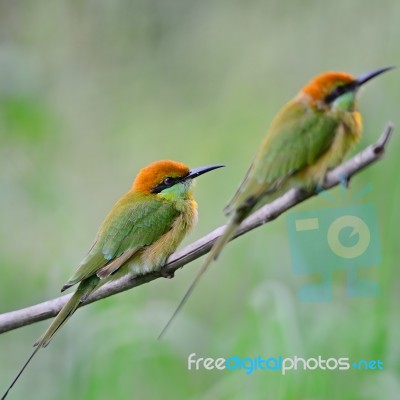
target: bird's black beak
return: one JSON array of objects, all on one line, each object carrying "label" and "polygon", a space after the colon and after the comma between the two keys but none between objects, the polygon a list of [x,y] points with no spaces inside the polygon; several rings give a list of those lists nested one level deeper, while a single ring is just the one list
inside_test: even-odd
[{"label": "bird's black beak", "polygon": [[164,190],[175,185],[175,184],[184,182],[195,178],[207,172],[226,166],[218,164],[219,165],[213,165],[200,167],[190,170],[186,176],[180,177],[167,177],[166,179],[151,190],[152,193],[159,193]]},{"label": "bird's black beak", "polygon": [[195,168],[190,170],[188,175],[184,177],[184,180],[197,178],[199,176],[210,171],[223,167],[225,167],[225,165],[222,165],[218,164],[216,165],[203,166],[201,167]]},{"label": "bird's black beak", "polygon": [[357,78],[355,82],[357,88],[361,86],[372,79],[386,72],[395,68],[394,66],[390,66],[392,67],[387,67],[374,70],[363,74]]}]

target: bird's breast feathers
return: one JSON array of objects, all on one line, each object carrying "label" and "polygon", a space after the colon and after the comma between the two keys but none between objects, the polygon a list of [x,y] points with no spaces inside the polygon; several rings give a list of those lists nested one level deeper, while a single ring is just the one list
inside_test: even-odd
[{"label": "bird's breast feathers", "polygon": [[362,121],[360,113],[356,111],[350,113],[346,112],[338,118],[338,124],[335,130],[333,139],[328,149],[316,159],[314,163],[306,166],[298,171],[293,177],[294,182],[303,182],[300,186],[307,187],[312,187],[323,183],[326,173],[340,164],[347,153],[360,139],[362,130]]},{"label": "bird's breast feathers", "polygon": [[152,244],[143,248],[128,262],[128,266],[132,273],[136,275],[139,275],[158,270],[164,265],[167,259],[177,248],[187,234],[193,229],[197,222],[198,218],[197,203],[192,199],[191,199],[180,205],[180,212],[173,222],[170,229]]}]

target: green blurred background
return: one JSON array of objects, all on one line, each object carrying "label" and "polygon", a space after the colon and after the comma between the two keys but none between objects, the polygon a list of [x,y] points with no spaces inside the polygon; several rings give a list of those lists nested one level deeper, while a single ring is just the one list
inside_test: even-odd
[{"label": "green blurred background", "polygon": [[[274,114],[311,76],[326,70],[342,70],[357,74],[388,65],[400,65],[400,2],[395,0],[375,1],[259,1],[118,0],[56,1],[0,1],[0,313],[59,296],[59,290],[88,249],[103,218],[116,199],[128,189],[139,168],[157,159],[173,158],[194,167],[212,163],[225,163],[230,167],[203,177],[197,181],[200,222],[185,244],[204,235],[224,221],[221,210],[241,180]],[[398,231],[400,192],[399,130],[400,74],[399,69],[367,84],[360,101],[366,127],[359,150],[377,139],[389,118],[397,125],[386,159],[358,175],[351,183],[350,196],[371,183],[374,189],[362,201],[375,204],[379,218],[383,260],[379,268],[366,268],[363,275],[380,283],[381,295],[376,298],[349,298],[346,294],[346,275],[338,271],[334,278],[334,301],[329,303],[301,303],[297,298],[298,289],[310,279],[292,273],[286,224],[284,217],[231,243],[217,264],[209,272],[163,341],[155,339],[200,265],[199,259],[169,281],[161,279],[80,310],[45,351],[40,352],[11,394],[9,399],[265,399],[395,399],[400,390]],[[187,371],[187,356],[194,351],[199,357],[262,356],[342,357],[383,360],[385,371],[296,371],[281,377],[280,372],[258,371],[248,376],[242,371]],[[48,320],[0,336],[0,387],[2,392],[31,350],[32,343],[48,324]],[[321,196],[297,207],[296,211],[330,206]],[[339,188],[331,193],[340,198]]]}]

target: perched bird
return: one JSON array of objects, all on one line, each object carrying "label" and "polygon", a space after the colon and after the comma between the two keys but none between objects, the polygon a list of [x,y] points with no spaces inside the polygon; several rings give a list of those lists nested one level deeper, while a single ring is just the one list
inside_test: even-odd
[{"label": "perched bird", "polygon": [[360,87],[373,78],[393,68],[389,67],[371,71],[356,78],[344,72],[327,72],[315,77],[290,101],[281,109],[273,120],[268,132],[236,193],[225,209],[226,214],[231,216],[223,233],[217,240],[200,269],[195,279],[182,299],[174,313],[159,336],[161,337],[190,295],[193,289],[212,261],[216,259],[224,247],[234,235],[241,222],[258,208],[275,199],[289,189],[295,187],[311,190],[322,184],[328,170],[340,164],[348,150],[359,141],[362,129],[362,119],[357,106],[357,94]]},{"label": "perched bird", "polygon": [[79,283],[77,290],[60,311],[52,323],[35,344],[36,348],[1,399],[4,400],[8,393],[39,349],[47,346],[55,334],[75,311],[84,300],[106,280],[110,280],[118,270],[135,275],[140,275],[152,271],[160,270],[166,261],[197,222],[197,204],[192,195],[193,179],[205,173],[224,166],[222,165],[211,165],[190,170],[182,163],[167,160],[155,162],[142,169],[136,177],[129,192],[122,196],[109,212],[100,228],[95,242],[87,255],[81,262],[76,271],[62,289],[63,291]]}]

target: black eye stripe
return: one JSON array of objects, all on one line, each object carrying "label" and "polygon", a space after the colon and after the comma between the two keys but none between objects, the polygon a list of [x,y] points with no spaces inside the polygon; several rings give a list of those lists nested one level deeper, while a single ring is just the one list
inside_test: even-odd
[{"label": "black eye stripe", "polygon": [[339,97],[346,93],[351,91],[355,89],[355,83],[350,83],[345,85],[341,85],[336,87],[325,97],[324,101],[327,105],[331,103]]},{"label": "black eye stripe", "polygon": [[173,186],[184,179],[186,177],[165,177],[164,180],[155,187],[153,188],[151,192],[154,193],[159,193],[163,190],[165,189]]},{"label": "black eye stripe", "polygon": [[325,97],[325,101],[326,103],[330,103],[345,93],[346,91],[344,86],[338,86],[328,95]]}]

